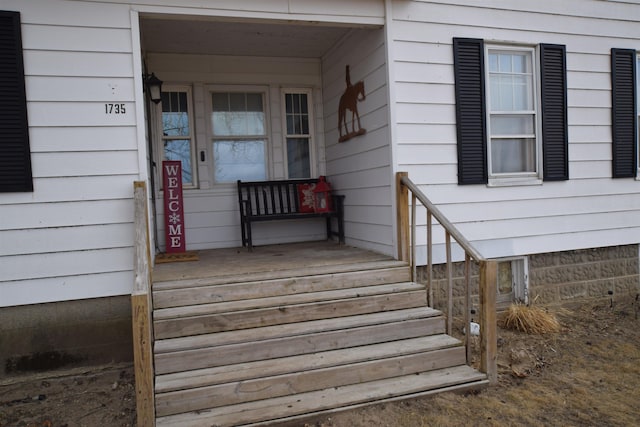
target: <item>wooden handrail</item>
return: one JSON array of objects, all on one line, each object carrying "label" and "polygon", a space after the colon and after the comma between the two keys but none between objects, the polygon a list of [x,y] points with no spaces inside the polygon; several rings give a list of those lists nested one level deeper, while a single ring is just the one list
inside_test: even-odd
[{"label": "wooden handrail", "polygon": [[134,184],[134,223],[135,231],[134,254],[134,284],[131,297],[133,337],[134,363],[136,398],[137,426],[155,426],[154,377],[153,352],[152,305],[151,297],[151,269],[147,191],[145,182],[137,181]]},{"label": "wooden handrail", "polygon": [[[496,289],[497,261],[485,259],[480,253],[444,215],[409,178],[407,172],[397,172],[396,177],[396,200],[398,231],[398,259],[410,262],[413,280],[416,280],[416,201],[420,202],[427,210],[427,280],[428,294],[427,299],[429,306],[433,307],[434,303],[433,289],[432,220],[433,216],[445,230],[445,239],[447,286],[447,333],[451,334],[453,317],[453,274],[451,248],[452,237],[465,252],[465,277],[464,322],[466,326],[465,342],[467,354],[467,363],[470,363],[470,321],[469,317],[470,297],[470,265],[471,259],[479,264],[479,294],[480,312],[479,312],[481,352],[480,370],[485,373],[491,384],[497,384],[497,335],[496,312]],[[409,203],[409,190],[413,194]],[[409,215],[409,204],[412,208]]]},{"label": "wooden handrail", "polygon": [[408,175],[401,175],[401,183],[408,188],[425,207],[447,231],[464,250],[471,255],[471,258],[478,262],[486,260],[484,258],[473,246],[459,231],[444,215],[408,177]]}]

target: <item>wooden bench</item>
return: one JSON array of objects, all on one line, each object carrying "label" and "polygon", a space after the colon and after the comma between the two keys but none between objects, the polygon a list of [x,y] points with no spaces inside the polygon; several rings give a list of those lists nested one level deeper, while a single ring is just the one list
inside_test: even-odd
[{"label": "wooden bench", "polygon": [[[344,243],[344,195],[332,195],[332,210],[328,212],[315,212],[301,204],[300,197],[301,190],[307,186],[318,183],[318,179],[295,179],[287,180],[244,182],[237,181],[241,223],[242,245],[252,251],[252,237],[251,224],[258,221],[290,220],[320,217],[326,218],[326,224],[327,240],[336,235],[340,243]],[[334,232],[332,228],[332,218],[336,218],[338,231]]]}]

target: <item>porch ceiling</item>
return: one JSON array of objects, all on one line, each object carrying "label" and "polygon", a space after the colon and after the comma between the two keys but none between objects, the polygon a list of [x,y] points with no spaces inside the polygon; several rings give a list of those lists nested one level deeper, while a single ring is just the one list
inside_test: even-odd
[{"label": "porch ceiling", "polygon": [[232,22],[199,20],[141,19],[141,35],[144,48],[147,52],[224,55],[319,58],[325,54],[335,43],[351,29],[343,26],[271,24],[252,22]]}]

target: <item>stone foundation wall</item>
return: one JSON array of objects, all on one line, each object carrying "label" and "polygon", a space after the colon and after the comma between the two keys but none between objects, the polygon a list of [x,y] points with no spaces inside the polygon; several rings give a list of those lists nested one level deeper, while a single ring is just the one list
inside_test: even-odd
[{"label": "stone foundation wall", "polygon": [[634,296],[640,291],[639,284],[639,258],[638,245],[629,245],[612,247],[580,250],[565,252],[535,255],[529,256],[529,275],[530,297],[532,302],[543,304],[560,302],[571,299],[609,297],[608,292],[612,291],[614,297]]},{"label": "stone foundation wall", "polygon": [[[529,280],[529,301],[533,304],[545,304],[560,303],[566,300],[609,297],[608,291],[612,291],[614,298],[634,298],[640,291],[640,262],[638,244],[532,255],[528,256]],[[433,288],[435,307],[442,310],[446,308],[447,294],[447,286],[446,265],[440,264],[433,267]],[[454,316],[462,316],[464,308],[464,263],[453,263],[453,282]],[[471,263],[471,308],[478,308],[478,278],[479,268],[475,263]],[[417,281],[427,284],[427,267],[417,267]]]},{"label": "stone foundation wall", "polygon": [[130,296],[114,297],[0,308],[0,378],[27,372],[42,371],[74,366],[93,365],[114,362],[128,362],[133,360],[133,352]]}]

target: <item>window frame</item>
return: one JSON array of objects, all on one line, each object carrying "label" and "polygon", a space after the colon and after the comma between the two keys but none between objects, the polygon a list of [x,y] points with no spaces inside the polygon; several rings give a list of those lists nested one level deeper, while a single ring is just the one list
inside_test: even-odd
[{"label": "window frame", "polygon": [[[313,106],[313,90],[310,88],[286,87],[281,89],[281,97],[282,135],[284,170],[285,176],[290,180],[289,171],[288,146],[287,138],[308,138],[309,150],[309,156],[310,178],[317,176],[316,150],[315,143],[315,115]],[[303,94],[307,95],[307,107],[309,122],[308,134],[289,134],[287,126],[286,94]]]},{"label": "window frame", "polygon": [[[537,185],[542,183],[542,172],[543,168],[542,155],[542,141],[540,89],[539,50],[537,46],[529,45],[514,45],[508,44],[486,43],[484,47],[484,74],[486,91],[485,92],[486,138],[487,147],[486,151],[488,183],[489,186],[499,186],[520,184]],[[532,98],[533,110],[492,111],[491,78],[489,57],[492,52],[521,53],[527,54],[531,63],[531,68],[530,72],[531,80],[530,94]],[[533,120],[533,135],[535,151],[535,172],[516,172],[498,173],[493,171],[492,143],[494,139],[529,139],[531,135],[520,134],[506,135],[493,135],[491,127],[491,117],[510,115],[519,115],[517,116],[531,115]]]},{"label": "window frame", "polygon": [[[215,158],[213,144],[215,140],[243,139],[243,136],[216,136],[214,132],[212,119],[213,107],[212,93],[258,93],[262,94],[262,98],[265,121],[264,132],[263,138],[265,142],[264,163],[265,161],[265,180],[269,180],[272,173],[271,168],[272,160],[272,142],[271,125],[270,102],[269,98],[270,90],[269,86],[259,85],[206,85],[204,89],[205,103],[205,119],[207,123],[207,151],[210,153],[208,163],[211,169],[210,178],[211,182],[214,187],[220,187],[236,185],[236,181],[231,182],[229,181],[218,182],[216,179],[215,166]],[[257,139],[255,135],[250,135],[250,139]]]},{"label": "window frame", "polygon": [[[196,142],[195,115],[195,107],[193,101],[193,88],[189,85],[184,85],[168,83],[164,83],[162,93],[177,92],[186,92],[187,96],[187,102],[189,126],[189,137],[184,136],[164,137],[163,130],[162,116],[163,114],[162,103],[157,105],[158,135],[158,156],[160,166],[165,159],[166,161],[164,143],[167,140],[181,140],[190,139],[190,150],[192,178],[192,183],[186,183],[183,180],[183,189],[193,189],[198,188],[199,183],[198,174],[199,176],[196,152],[197,151]],[[162,177],[157,181],[162,183]]]},{"label": "window frame", "polygon": [[[542,184],[547,181],[566,181],[570,179],[569,170],[568,105],[566,45],[543,43],[534,45],[537,51],[539,73],[536,77],[539,83],[539,124],[538,137],[541,142],[542,150],[538,159],[542,164],[540,179],[489,180],[487,163],[488,157],[487,151],[486,110],[485,43],[484,39],[453,37],[453,58],[456,125],[457,179],[458,185],[468,185],[483,184],[489,186]],[[490,44],[508,44],[495,41]]]}]

